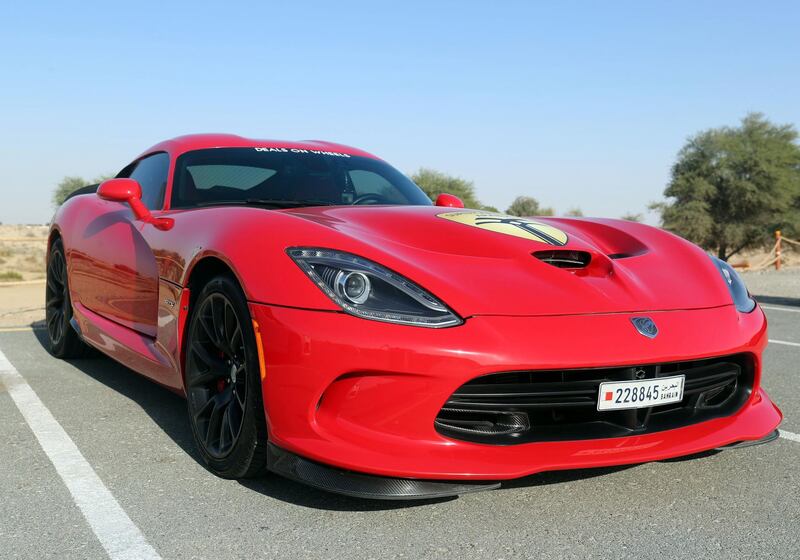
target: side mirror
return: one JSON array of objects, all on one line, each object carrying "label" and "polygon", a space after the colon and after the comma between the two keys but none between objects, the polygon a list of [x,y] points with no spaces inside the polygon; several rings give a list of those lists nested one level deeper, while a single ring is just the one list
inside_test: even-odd
[{"label": "side mirror", "polygon": [[121,178],[123,179],[116,178],[107,180],[100,184],[97,191],[97,195],[101,198],[108,201],[124,202],[128,202],[132,199],[136,199],[140,201],[142,196],[140,184],[135,179]]},{"label": "side mirror", "polygon": [[444,193],[438,195],[435,204],[436,206],[458,208],[464,208],[464,204],[461,199],[453,195]]},{"label": "side mirror", "polygon": [[140,185],[136,180],[127,178],[115,178],[104,181],[98,188],[97,194],[102,200],[127,203],[131,208],[136,219],[153,225],[161,230],[169,230],[173,225],[174,221],[170,218],[157,218],[153,217],[150,211],[141,201],[142,194]]}]

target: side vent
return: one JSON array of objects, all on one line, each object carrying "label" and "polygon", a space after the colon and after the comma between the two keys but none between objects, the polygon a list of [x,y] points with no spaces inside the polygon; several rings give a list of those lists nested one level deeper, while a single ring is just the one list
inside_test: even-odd
[{"label": "side vent", "polygon": [[570,269],[581,269],[587,267],[591,261],[591,257],[590,253],[582,251],[559,250],[536,251],[532,255],[543,262],[559,268]]}]

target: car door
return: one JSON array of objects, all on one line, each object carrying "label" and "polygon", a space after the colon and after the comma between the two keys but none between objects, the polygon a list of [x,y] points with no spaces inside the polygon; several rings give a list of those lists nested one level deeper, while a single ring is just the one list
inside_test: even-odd
[{"label": "car door", "polygon": [[[80,250],[72,254],[72,277],[73,289],[81,304],[96,313],[119,324],[151,337],[157,335],[158,292],[159,274],[153,251],[142,234],[144,228],[154,226],[135,220],[128,204],[106,201],[97,198],[91,201],[83,215],[85,219],[79,244]],[[165,153],[156,153],[142,158],[125,168],[117,177],[128,177],[138,181],[142,190],[142,202],[153,211],[162,209],[169,166],[169,156]]]}]

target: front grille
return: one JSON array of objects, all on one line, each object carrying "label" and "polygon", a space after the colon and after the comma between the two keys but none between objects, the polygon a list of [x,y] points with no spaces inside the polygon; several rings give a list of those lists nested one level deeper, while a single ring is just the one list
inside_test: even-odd
[{"label": "front grille", "polygon": [[[719,358],[630,367],[508,372],[487,375],[474,379],[463,385],[449,398],[435,420],[436,431],[451,438],[482,443],[500,444],[619,437],[667,430],[733,414],[745,403],[753,388],[754,368],[752,358],[744,354]],[[599,386],[601,382],[656,378],[685,374],[684,396],[681,402],[649,408],[614,411],[596,411]]]}]

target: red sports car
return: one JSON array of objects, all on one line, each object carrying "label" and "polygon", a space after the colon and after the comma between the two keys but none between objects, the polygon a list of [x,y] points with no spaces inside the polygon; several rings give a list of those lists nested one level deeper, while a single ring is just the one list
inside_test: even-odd
[{"label": "red sports car", "polygon": [[762,354],[767,342],[765,317],[733,269],[680,237],[646,225],[610,219],[522,218],[465,209],[457,198],[442,194],[434,205],[412,181],[380,159],[357,149],[321,141],[293,142],[252,140],[230,135],[192,135],[169,140],[152,147],[108,181],[75,194],[55,214],[49,241],[46,311],[51,353],[60,358],[79,357],[91,346],[186,398],[193,435],[208,469],[225,478],[249,477],[268,470],[320,488],[361,497],[426,498],[495,487],[502,481],[548,470],[606,466],[658,460],[773,438],[782,415],[761,387]]}]

